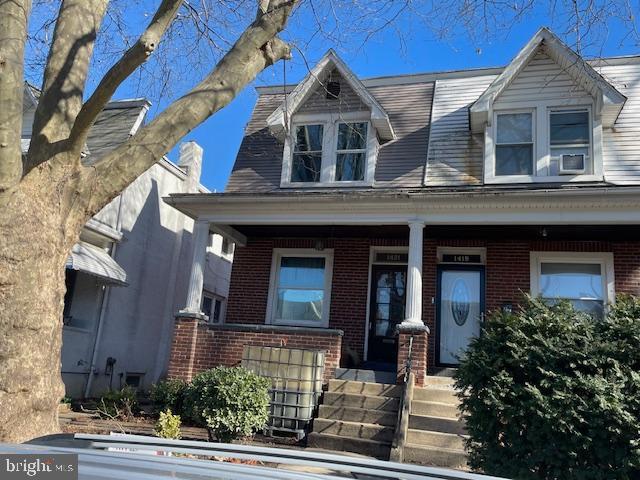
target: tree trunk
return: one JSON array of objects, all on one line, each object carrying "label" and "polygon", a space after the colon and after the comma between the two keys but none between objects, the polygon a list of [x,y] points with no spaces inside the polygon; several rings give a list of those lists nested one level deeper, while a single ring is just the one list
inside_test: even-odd
[{"label": "tree trunk", "polygon": [[[34,169],[21,183],[19,187],[8,192],[0,203],[0,229],[2,236],[0,247],[0,407],[0,440],[7,442],[19,442],[59,431],[57,408],[64,391],[61,376],[60,356],[62,333],[62,314],[65,289],[64,266],[69,251],[76,239],[69,221],[75,216],[69,214],[68,201],[51,174],[51,168]],[[78,223],[78,218],[70,223]]]}]

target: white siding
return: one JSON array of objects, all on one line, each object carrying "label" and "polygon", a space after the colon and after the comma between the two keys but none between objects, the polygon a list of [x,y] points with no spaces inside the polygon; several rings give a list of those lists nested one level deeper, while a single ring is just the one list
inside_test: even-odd
[{"label": "white siding", "polygon": [[482,93],[497,76],[493,75],[465,78],[438,80],[435,87],[431,124],[431,131],[425,183],[429,186],[460,185],[465,184],[478,184],[482,182],[483,142],[483,135],[472,135],[469,128],[469,119],[468,108]]},{"label": "white siding", "polygon": [[560,66],[545,53],[542,47],[528,64],[516,77],[512,82],[494,102],[494,109],[518,107],[526,104],[531,105],[540,100],[558,100],[558,105],[562,105],[562,101],[569,99],[573,100],[578,99],[589,103],[592,99],[589,93],[576,84],[570,76],[562,70]]},{"label": "white siding", "polygon": [[627,97],[627,101],[612,130],[608,129],[603,131],[603,154],[605,179],[610,182],[620,184],[640,184],[640,64],[629,65],[605,66],[597,70],[623,94]]}]

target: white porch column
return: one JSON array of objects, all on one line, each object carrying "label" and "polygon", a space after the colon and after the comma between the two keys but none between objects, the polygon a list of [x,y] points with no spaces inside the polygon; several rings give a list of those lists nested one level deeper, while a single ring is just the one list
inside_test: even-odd
[{"label": "white porch column", "polygon": [[180,312],[181,314],[196,315],[202,315],[201,306],[205,264],[206,260],[206,252],[209,236],[209,223],[205,221],[196,221],[194,226],[193,239],[192,266],[191,267],[187,297],[186,308]]},{"label": "white porch column", "polygon": [[406,299],[405,318],[400,326],[404,328],[417,326],[424,328],[424,324],[422,318],[422,274],[423,252],[423,239],[424,221],[409,221],[410,235],[409,233],[409,240],[408,269],[407,274]]}]

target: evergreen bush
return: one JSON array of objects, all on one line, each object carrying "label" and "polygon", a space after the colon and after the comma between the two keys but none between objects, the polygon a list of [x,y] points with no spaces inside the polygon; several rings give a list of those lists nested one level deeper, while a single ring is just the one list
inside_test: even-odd
[{"label": "evergreen bush", "polygon": [[539,299],[528,298],[518,312],[495,312],[485,324],[481,335],[473,340],[455,376],[470,439],[467,443],[471,467],[490,474],[520,479],[638,479],[640,473],[640,302],[631,296],[621,296],[604,319],[599,320],[576,310],[566,301],[551,306]]},{"label": "evergreen bush", "polygon": [[242,367],[217,367],[198,374],[190,384],[185,401],[185,410],[190,417],[199,424],[208,428],[220,442],[228,442],[236,438],[250,435],[267,424],[270,399],[268,390],[270,386],[270,381]]}]

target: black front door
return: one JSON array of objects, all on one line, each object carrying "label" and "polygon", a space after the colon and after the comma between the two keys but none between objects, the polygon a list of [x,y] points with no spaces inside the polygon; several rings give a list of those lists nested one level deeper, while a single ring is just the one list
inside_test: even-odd
[{"label": "black front door", "polygon": [[403,321],[405,312],[406,280],[407,266],[387,265],[372,265],[372,274],[368,350],[368,362],[397,363],[397,338],[395,334],[396,326]]}]

